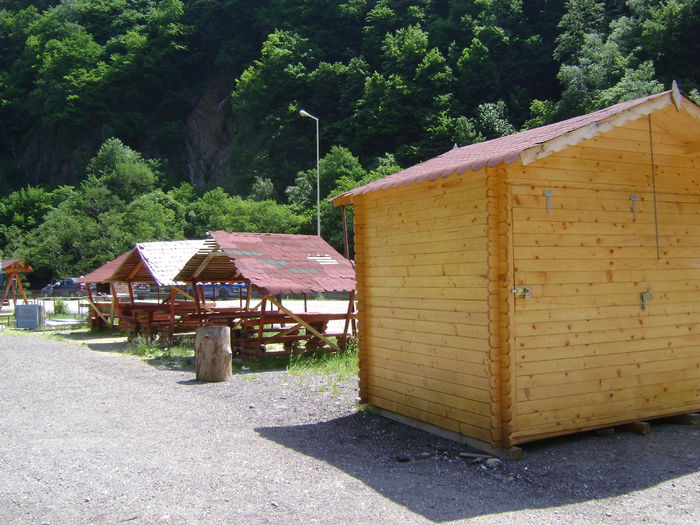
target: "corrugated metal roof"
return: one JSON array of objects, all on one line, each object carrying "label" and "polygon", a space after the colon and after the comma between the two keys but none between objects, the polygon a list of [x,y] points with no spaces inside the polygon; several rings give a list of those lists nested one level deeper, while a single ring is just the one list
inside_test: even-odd
[{"label": "corrugated metal roof", "polygon": [[99,268],[88,274],[78,280],[79,283],[102,283],[109,282],[114,273],[126,259],[130,252],[125,252],[125,253],[111,261],[110,261]]},{"label": "corrugated metal roof", "polygon": [[127,253],[125,259],[109,280],[119,282],[152,282],[160,285],[169,286],[181,284],[174,279],[186,263],[204,244],[205,240],[185,240],[183,241],[155,242],[139,243],[135,245],[134,249]]},{"label": "corrugated metal roof", "polygon": [[0,261],[2,272],[6,272],[11,269],[15,271],[20,273],[24,273],[33,272],[33,268],[26,263],[23,259],[14,258],[12,259],[5,259]]},{"label": "corrugated metal roof", "polygon": [[597,123],[652,100],[669,96],[672,90],[625,102],[585,115],[503,137],[454,149],[436,157],[369,184],[351,190],[332,199],[341,201],[346,198],[375,191],[445,178],[469,170],[479,170],[485,166],[494,167],[502,163],[510,163],[517,160],[525,150],[538,147],[547,142],[595,123]]},{"label": "corrugated metal roof", "polygon": [[232,280],[236,277],[250,282],[262,292],[268,295],[314,293],[334,291],[349,292],[355,289],[355,273],[352,264],[318,236],[260,233],[232,233],[217,231],[208,233],[213,239],[187,263],[176,278],[189,281],[194,280],[203,282]]}]

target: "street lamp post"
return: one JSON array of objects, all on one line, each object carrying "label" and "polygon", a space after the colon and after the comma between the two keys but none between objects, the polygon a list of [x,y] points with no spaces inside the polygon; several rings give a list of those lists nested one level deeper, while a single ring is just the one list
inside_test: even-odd
[{"label": "street lamp post", "polygon": [[319,119],[313,115],[312,115],[303,109],[299,112],[302,117],[307,117],[315,120],[316,126],[316,160],[317,182],[317,233],[320,238],[321,233],[320,218],[320,174],[319,151]]}]

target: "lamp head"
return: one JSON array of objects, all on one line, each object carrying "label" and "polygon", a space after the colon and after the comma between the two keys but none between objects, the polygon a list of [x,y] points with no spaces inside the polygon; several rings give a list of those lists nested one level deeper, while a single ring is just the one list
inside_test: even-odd
[{"label": "lamp head", "polygon": [[306,117],[311,118],[315,120],[317,120],[317,118],[306,111],[307,110],[301,109],[299,113],[302,117]]}]

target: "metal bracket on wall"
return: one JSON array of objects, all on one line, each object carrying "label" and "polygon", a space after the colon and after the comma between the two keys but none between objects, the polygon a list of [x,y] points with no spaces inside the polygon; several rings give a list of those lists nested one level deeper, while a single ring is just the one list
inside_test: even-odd
[{"label": "metal bracket on wall", "polygon": [[633,214],[633,216],[636,216],[637,212],[637,206],[638,196],[633,194],[630,195],[631,205],[631,210]]},{"label": "metal bracket on wall", "polygon": [[545,190],[544,189],[543,194],[546,198],[546,207],[547,213],[551,213],[552,210],[551,205],[551,198],[553,194],[553,190]]},{"label": "metal bracket on wall", "polygon": [[530,299],[532,297],[531,294],[531,290],[529,287],[525,286],[517,286],[519,287],[514,287],[512,288],[512,292],[514,295],[518,295],[526,299]]},{"label": "metal bracket on wall", "polygon": [[654,298],[652,291],[648,290],[640,293],[640,305],[642,310],[646,310],[648,301],[649,301]]}]

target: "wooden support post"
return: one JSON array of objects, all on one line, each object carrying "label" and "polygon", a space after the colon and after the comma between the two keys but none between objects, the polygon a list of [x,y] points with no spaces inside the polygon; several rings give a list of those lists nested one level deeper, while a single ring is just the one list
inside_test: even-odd
[{"label": "wooden support post", "polygon": [[[351,317],[354,312],[354,299],[355,291],[353,290],[349,295],[349,302],[345,320],[342,338],[340,346],[341,346],[342,350],[346,350],[346,346],[348,335],[348,331]],[[354,325],[353,327],[353,336],[354,334]]]},{"label": "wooden support post", "polygon": [[127,284],[128,286],[128,290],[130,298],[130,301],[132,305],[135,303],[135,299],[131,282],[129,282]]},{"label": "wooden support post", "polygon": [[174,334],[175,314],[175,291],[172,287],[170,290],[170,300],[168,320],[169,333],[170,335]]},{"label": "wooden support post", "polygon": [[88,294],[87,299],[88,303],[90,306],[98,316],[107,326],[112,327],[113,327],[113,319],[112,317],[111,323],[104,315],[100,310],[95,304],[92,299],[91,294]]},{"label": "wooden support post", "polygon": [[200,381],[217,382],[228,381],[232,380],[232,356],[230,338],[230,328],[226,326],[220,326],[197,327],[195,341],[196,380]]},{"label": "wooden support post", "polygon": [[279,309],[283,311],[293,319],[303,326],[309,331],[332,348],[338,351],[340,350],[337,344],[332,341],[324,335],[319,332],[308,323],[291,311],[284,307],[273,298],[269,296],[267,296],[271,303],[276,305]]},{"label": "wooden support post", "polygon": [[250,282],[246,282],[246,305],[245,307],[246,311],[250,310],[250,305],[252,294],[252,287]]},{"label": "wooden support post", "polygon": [[261,302],[260,315],[260,322],[258,330],[258,334],[259,344],[262,345],[264,329],[264,316],[266,308],[266,301],[269,296],[264,296]]}]

